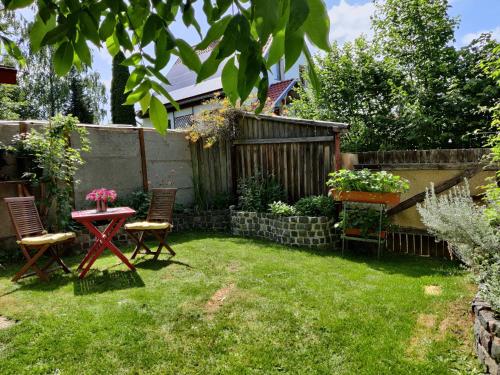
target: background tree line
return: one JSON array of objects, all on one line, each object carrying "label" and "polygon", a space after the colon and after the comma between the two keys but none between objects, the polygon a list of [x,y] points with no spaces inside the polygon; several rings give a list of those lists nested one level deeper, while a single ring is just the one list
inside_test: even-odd
[{"label": "background tree line", "polygon": [[306,84],[299,88],[300,97],[291,104],[290,114],[298,117],[349,122],[351,129],[344,142],[344,149],[348,151],[363,151],[405,149],[481,147],[492,132],[490,125],[492,120],[491,110],[500,96],[500,89],[491,76],[485,73],[481,64],[499,57],[498,48],[499,43],[488,34],[483,35],[466,46],[458,49],[453,46],[455,32],[459,22],[448,15],[448,0],[424,1],[375,0],[376,11],[371,23],[374,33],[373,41],[363,36],[341,46],[335,42],[328,53],[316,56],[314,69],[319,77],[320,90],[315,92],[308,83],[309,77],[305,77]]},{"label": "background tree line", "polygon": [[[55,51],[53,47],[47,46],[34,53],[31,48],[29,40],[32,24],[16,17],[13,12],[2,10],[0,14],[0,29],[18,43],[26,59],[26,65],[18,69],[18,85],[0,85],[0,119],[6,120],[27,119],[37,119],[46,120],[58,113],[71,114],[79,118],[81,123],[98,123],[103,120],[106,114],[105,106],[107,102],[106,89],[98,73],[86,68],[80,70],[73,68],[67,76],[61,77],[55,73],[52,61]],[[2,56],[0,63],[4,65],[16,66],[16,62],[8,56]]]}]

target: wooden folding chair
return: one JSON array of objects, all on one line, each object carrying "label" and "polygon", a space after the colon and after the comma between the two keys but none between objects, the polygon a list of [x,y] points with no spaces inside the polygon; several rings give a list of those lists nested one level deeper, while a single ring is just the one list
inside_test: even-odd
[{"label": "wooden folding chair", "polygon": [[[134,259],[143,248],[146,254],[154,254],[153,260],[157,260],[164,246],[173,257],[176,254],[166,241],[166,236],[171,232],[173,225],[172,226],[173,211],[177,189],[173,188],[154,188],[152,191],[152,197],[146,221],[131,223],[125,225],[125,229],[137,244],[131,258]],[[151,233],[159,243],[157,250],[153,252],[144,242],[144,234]]]},{"label": "wooden folding chair", "polygon": [[[75,234],[71,232],[63,233],[48,234],[44,229],[37,209],[35,203],[34,197],[30,196],[28,197],[23,197],[3,198],[7,205],[9,214],[17,237],[17,242],[27,262],[12,279],[13,283],[17,281],[22,277],[26,277],[35,274],[44,281],[48,281],[48,273],[60,268],[62,268],[66,274],[70,272],[69,268],[64,264],[57,251],[54,247],[57,245],[74,240]],[[38,261],[46,252],[51,258],[47,264],[42,267],[37,266]],[[49,270],[49,268],[53,263],[57,263],[60,267]],[[31,267],[35,273],[26,274]]]}]

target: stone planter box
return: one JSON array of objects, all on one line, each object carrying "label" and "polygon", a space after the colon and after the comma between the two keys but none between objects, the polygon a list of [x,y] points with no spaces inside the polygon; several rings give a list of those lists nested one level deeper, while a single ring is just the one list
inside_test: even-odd
[{"label": "stone planter box", "polygon": [[239,211],[231,211],[231,230],[233,235],[266,239],[285,245],[315,248],[324,248],[333,249],[338,238],[335,231],[334,224],[334,220],[326,217],[309,217],[303,216],[281,217],[268,213],[263,213]]},{"label": "stone planter box", "polygon": [[500,315],[496,314],[487,303],[482,300],[478,294],[472,304],[472,312],[474,316],[474,328],[475,348],[480,362],[486,366],[488,374],[496,375],[500,375]]}]

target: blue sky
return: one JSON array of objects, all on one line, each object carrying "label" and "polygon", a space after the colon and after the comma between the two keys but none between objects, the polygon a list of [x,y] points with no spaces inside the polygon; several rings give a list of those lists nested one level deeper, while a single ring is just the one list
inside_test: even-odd
[{"label": "blue sky", "polygon": [[[492,31],[496,39],[500,40],[500,0],[450,0],[451,7],[450,12],[451,16],[460,16],[460,25],[457,31],[455,44],[460,47],[468,43],[482,32]],[[332,22],[332,27],[330,35],[331,40],[337,40],[341,43],[353,39],[363,33],[370,36],[370,18],[374,8],[371,0],[326,0]],[[94,69],[101,74],[101,78],[109,89],[111,78],[111,59],[107,54],[107,50],[96,51],[94,58]],[[193,44],[200,40],[194,29],[186,29],[182,23],[177,23],[172,27],[172,31],[176,37],[181,37]],[[206,22],[201,22],[202,29],[206,29]],[[196,4],[198,11],[202,2],[198,1]],[[109,121],[109,116],[104,122]]]}]

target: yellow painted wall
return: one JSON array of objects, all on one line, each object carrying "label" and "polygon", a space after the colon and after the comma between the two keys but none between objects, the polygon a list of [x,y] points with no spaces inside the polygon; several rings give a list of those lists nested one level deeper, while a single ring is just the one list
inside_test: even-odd
[{"label": "yellow painted wall", "polygon": [[[437,185],[461,173],[462,169],[445,169],[441,170],[433,169],[394,169],[386,171],[405,178],[410,181],[410,190],[401,196],[401,200],[403,201],[423,191],[433,183]],[[409,227],[423,229],[425,228],[420,219],[416,206],[415,206],[393,216],[392,221],[395,224],[402,227]],[[494,171],[482,171],[469,179],[469,183],[472,195],[476,195],[481,194],[481,186],[485,184],[486,178],[494,175]],[[446,194],[446,191],[441,194]]]}]

